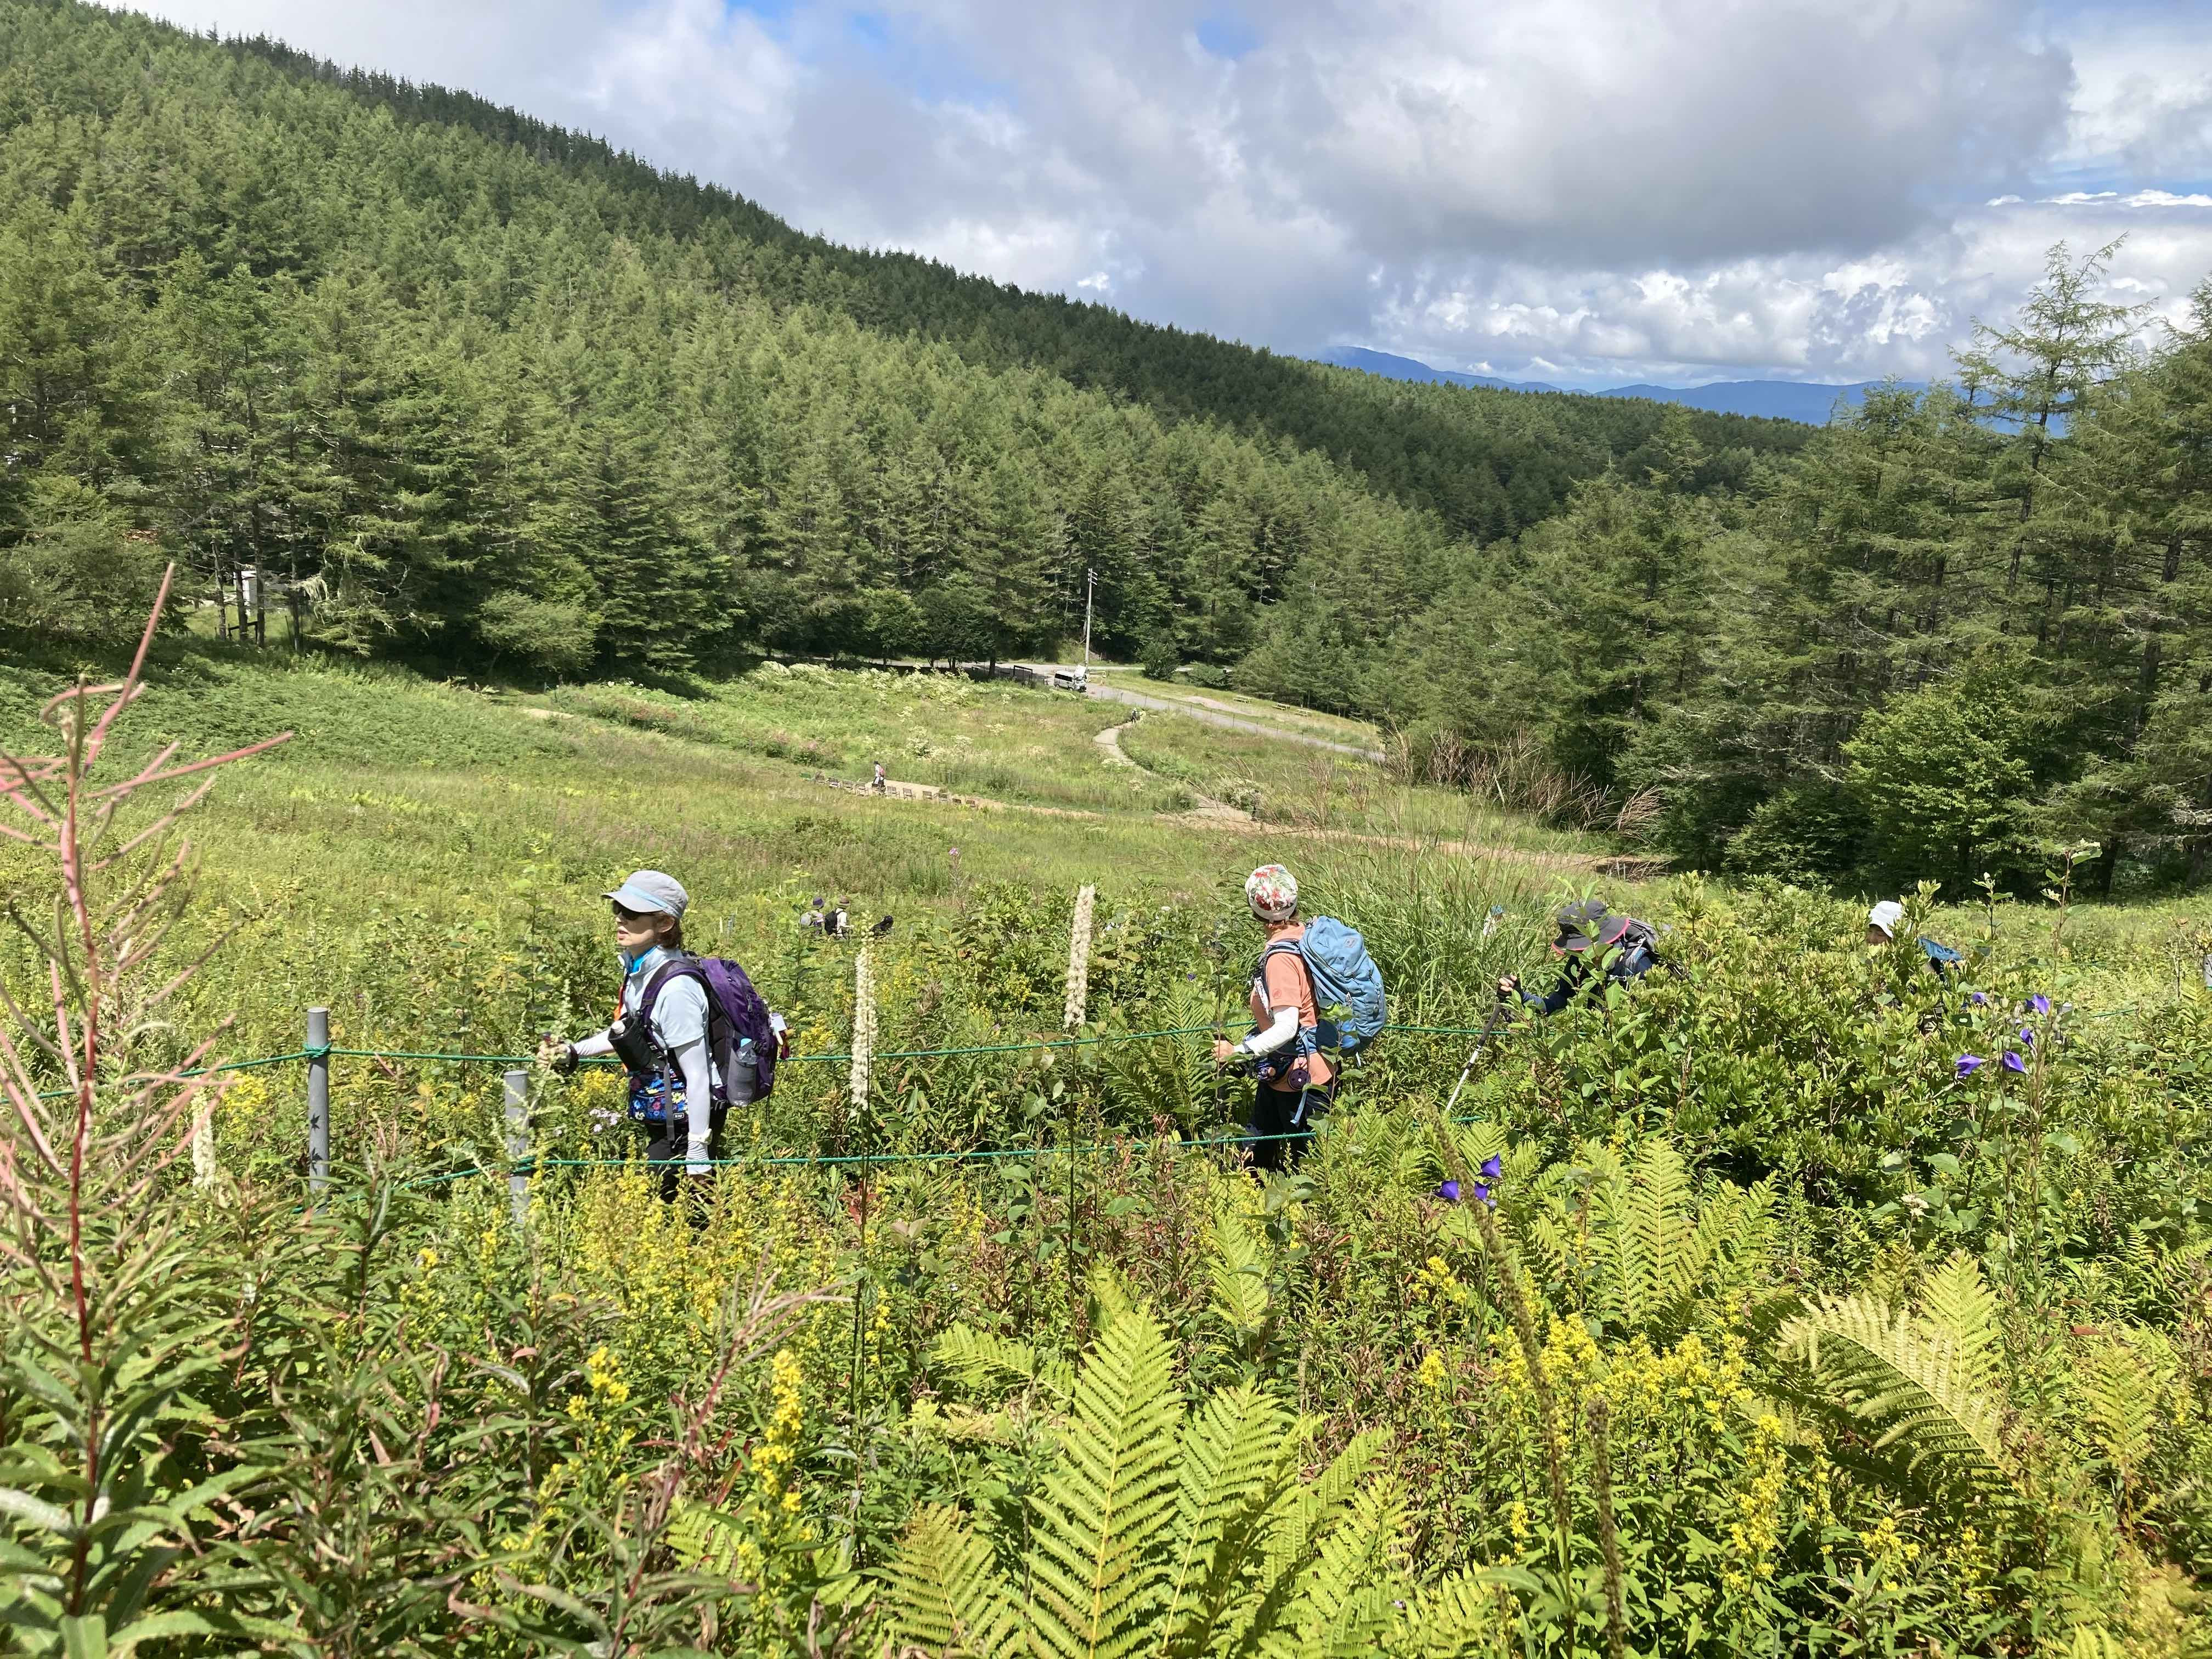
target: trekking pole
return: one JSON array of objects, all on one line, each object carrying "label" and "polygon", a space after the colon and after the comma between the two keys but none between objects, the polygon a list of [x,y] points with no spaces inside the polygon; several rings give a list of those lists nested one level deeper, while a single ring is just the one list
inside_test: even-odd
[{"label": "trekking pole", "polygon": [[1444,1115],[1449,1118],[1473,1068],[1497,1028],[1505,1006],[1501,1003],[1494,1007],[1462,1069],[1444,1110]]}]

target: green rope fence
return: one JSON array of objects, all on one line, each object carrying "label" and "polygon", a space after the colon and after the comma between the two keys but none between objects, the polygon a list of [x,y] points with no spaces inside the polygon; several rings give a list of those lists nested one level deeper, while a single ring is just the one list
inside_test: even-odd
[{"label": "green rope fence", "polygon": [[[1312,1138],[1312,1130],[1265,1133],[1241,1133],[1197,1139],[1141,1138],[1067,1146],[1043,1146],[900,1153],[885,1152],[830,1155],[765,1154],[705,1160],[713,1168],[805,1167],[905,1164],[1024,1158],[1039,1160],[1117,1152],[1142,1152],[1160,1146],[1180,1152]],[[480,1167],[447,1172],[404,1183],[400,1190],[410,1190],[486,1176],[530,1176],[542,1170],[637,1167],[658,1172],[663,1166],[631,1158],[540,1158],[495,1168]],[[1479,1121],[1462,1115],[1449,1121],[1462,1124]],[[688,1165],[690,1160],[678,1158],[670,1161]]]},{"label": "green rope fence", "polygon": [[[374,1059],[427,1062],[521,1066],[536,1063],[535,1054],[395,1050],[328,1046],[151,1076],[182,1079],[303,1060],[331,1058]],[[1108,1032],[1090,1036],[917,1050],[878,1050],[873,1056],[878,1060],[948,1058],[975,1054],[1038,1051],[1204,1034],[1221,1028],[1208,1025],[1131,1032]],[[1419,1034],[1482,1036],[1483,1029],[1392,1025],[1389,1030]],[[849,1051],[787,1056],[779,1065],[823,1062],[849,1063]],[[611,1066],[621,1063],[610,1056],[580,1060],[580,1065]],[[64,1098],[71,1091],[65,1089],[41,1092],[40,1099]]]},{"label": "green rope fence", "polygon": [[[534,1065],[536,1054],[378,1049],[331,1046],[307,1048],[157,1075],[180,1080],[221,1073],[248,1071],[297,1061],[328,1058],[347,1058],[458,1064]],[[930,1059],[1005,1053],[1031,1052],[1202,1034],[1221,1029],[1216,1026],[1194,1026],[1132,1032],[1107,1032],[1089,1036],[913,1050],[878,1050],[873,1055],[878,1060]],[[1398,1034],[1468,1036],[1494,1035],[1490,1028],[1392,1024],[1385,1030]],[[849,1051],[786,1056],[778,1064],[850,1063]],[[2087,1016],[2095,1019],[2117,1018],[2140,1010],[2141,1001]],[[580,1065],[610,1066],[621,1063],[610,1056],[580,1060]],[[63,1089],[40,1092],[40,1100],[64,1098],[73,1091]]]}]

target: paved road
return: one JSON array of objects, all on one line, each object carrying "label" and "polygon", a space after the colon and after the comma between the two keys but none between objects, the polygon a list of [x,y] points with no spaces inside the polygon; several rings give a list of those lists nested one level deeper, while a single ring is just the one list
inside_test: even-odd
[{"label": "paved road", "polygon": [[[1112,701],[1136,707],[1174,714],[1220,727],[1305,744],[1379,763],[1386,758],[1381,750],[1344,743],[1194,706],[1188,702],[1159,697],[1103,683],[1094,678],[1088,684],[1087,695],[1095,699]],[[1031,672],[1048,678],[1053,671],[1048,665],[1019,665]]]}]

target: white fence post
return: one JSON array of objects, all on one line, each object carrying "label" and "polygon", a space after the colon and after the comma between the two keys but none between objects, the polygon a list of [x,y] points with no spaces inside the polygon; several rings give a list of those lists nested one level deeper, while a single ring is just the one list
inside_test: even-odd
[{"label": "white fence post", "polygon": [[509,1069],[504,1073],[506,1130],[511,1168],[508,1180],[513,1223],[519,1231],[527,1224],[529,1202],[529,1176],[527,1171],[529,1145],[527,1110],[528,1073],[522,1069]]}]

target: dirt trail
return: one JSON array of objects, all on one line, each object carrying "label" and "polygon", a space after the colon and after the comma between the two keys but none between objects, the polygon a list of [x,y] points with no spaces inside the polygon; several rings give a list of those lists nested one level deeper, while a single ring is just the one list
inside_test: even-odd
[{"label": "dirt trail", "polygon": [[1244,718],[1224,711],[1221,705],[1196,706],[1194,702],[1171,700],[1094,682],[1088,686],[1086,695],[1091,698],[1116,702],[1139,708],[1177,714],[1216,726],[1327,750],[1381,763],[1386,758],[1380,750],[1345,743]]},{"label": "dirt trail", "polygon": [[[1200,796],[1197,806],[1185,812],[1155,814],[1156,817],[1246,836],[1264,836],[1269,839],[1352,844],[1467,858],[1516,861],[1540,868],[1578,871],[1638,880],[1663,873],[1664,861],[1627,856],[1548,853],[1424,836],[1393,835],[1262,822],[1234,805]],[[881,793],[865,784],[818,777],[817,781],[854,793],[969,806],[984,810],[1097,820],[1122,815],[952,793],[933,786],[890,781]],[[1107,765],[1143,769],[1120,747],[1119,733],[1139,716],[1093,735]]]},{"label": "dirt trail", "polygon": [[[1156,777],[1162,776],[1127,754],[1120,745],[1120,733],[1142,718],[1144,711],[1140,708],[1122,721],[1096,734],[1093,740],[1105,751],[1108,765],[1141,769]],[[1190,791],[1197,804],[1190,811],[1176,816],[1201,820],[1251,823],[1255,822],[1251,813],[1226,803]],[[1173,783],[1176,781],[1163,778],[1163,781]]]}]

